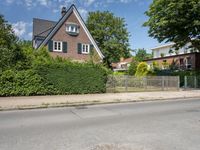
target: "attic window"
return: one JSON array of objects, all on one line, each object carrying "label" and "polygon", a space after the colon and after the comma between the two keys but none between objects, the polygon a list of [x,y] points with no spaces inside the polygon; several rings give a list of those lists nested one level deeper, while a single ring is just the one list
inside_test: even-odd
[{"label": "attic window", "polygon": [[67,23],[66,26],[66,32],[70,35],[75,35],[75,36],[79,34],[79,26],[77,24],[73,23]]}]

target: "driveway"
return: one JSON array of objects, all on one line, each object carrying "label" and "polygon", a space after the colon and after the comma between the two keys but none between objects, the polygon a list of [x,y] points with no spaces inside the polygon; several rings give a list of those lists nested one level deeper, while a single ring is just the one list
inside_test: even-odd
[{"label": "driveway", "polygon": [[0,149],[3,150],[200,150],[200,99],[193,100],[178,100],[158,102],[143,102],[119,104],[114,104],[94,106],[86,106],[62,108],[56,108],[32,110],[12,111],[4,111],[0,112]]}]

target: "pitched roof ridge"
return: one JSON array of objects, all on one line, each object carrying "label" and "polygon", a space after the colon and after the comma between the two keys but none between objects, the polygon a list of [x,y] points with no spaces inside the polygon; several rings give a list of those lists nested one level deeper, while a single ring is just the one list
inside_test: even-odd
[{"label": "pitched roof ridge", "polygon": [[57,21],[54,21],[45,19],[37,18],[33,18],[33,20],[41,20],[51,22],[57,23]]},{"label": "pitched roof ridge", "polygon": [[51,27],[44,31],[34,36],[42,35],[41,34],[46,32],[49,31],[49,30],[55,28],[53,27],[55,26]]}]

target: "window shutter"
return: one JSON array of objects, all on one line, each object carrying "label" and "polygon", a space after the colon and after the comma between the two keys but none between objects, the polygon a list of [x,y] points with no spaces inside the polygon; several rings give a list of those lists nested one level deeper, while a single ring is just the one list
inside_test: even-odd
[{"label": "window shutter", "polygon": [[53,50],[53,41],[51,40],[49,40],[48,44],[48,48],[49,52],[52,52]]},{"label": "window shutter", "polygon": [[63,53],[67,53],[67,42],[64,42],[62,43],[63,47]]},{"label": "window shutter", "polygon": [[78,54],[81,54],[82,52],[82,45],[83,44],[79,43],[78,42],[77,47]]},{"label": "window shutter", "polygon": [[90,46],[90,54],[94,55],[92,54],[94,54],[94,47],[91,43]]}]

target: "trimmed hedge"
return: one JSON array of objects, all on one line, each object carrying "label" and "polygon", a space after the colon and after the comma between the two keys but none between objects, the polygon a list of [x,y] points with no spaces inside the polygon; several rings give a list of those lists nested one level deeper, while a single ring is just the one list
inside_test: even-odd
[{"label": "trimmed hedge", "polygon": [[5,70],[0,76],[0,96],[19,96],[38,95],[51,94],[55,94],[56,92],[55,88],[51,85],[46,84],[44,81],[35,71],[31,70],[16,71],[10,70]]},{"label": "trimmed hedge", "polygon": [[106,87],[107,73],[105,69],[100,66],[96,65],[88,64],[70,63],[66,63],[60,62],[62,63],[37,64],[33,69],[19,71],[7,70],[0,74],[0,96],[17,96],[40,95],[45,95],[68,94],[77,94],[98,93],[102,93],[106,91]]},{"label": "trimmed hedge", "polygon": [[39,75],[43,77],[45,80],[45,82],[49,84],[54,86],[59,92],[59,94],[78,94],[97,93],[101,93],[106,92],[106,85],[107,75],[106,70],[101,67],[97,65],[88,64],[70,63],[57,63],[59,64],[52,63],[54,64],[39,65],[36,69]]}]

